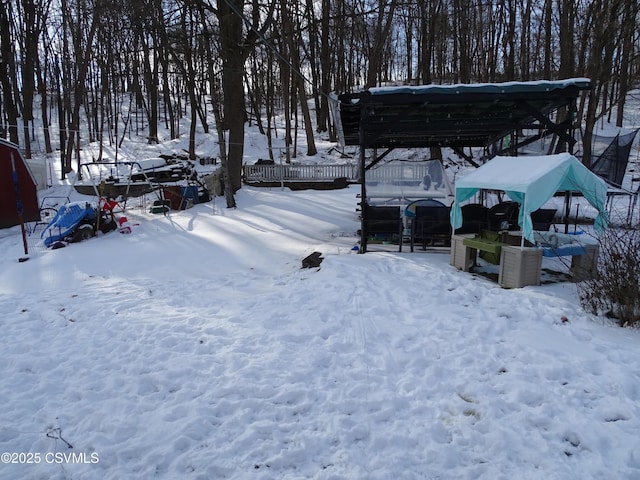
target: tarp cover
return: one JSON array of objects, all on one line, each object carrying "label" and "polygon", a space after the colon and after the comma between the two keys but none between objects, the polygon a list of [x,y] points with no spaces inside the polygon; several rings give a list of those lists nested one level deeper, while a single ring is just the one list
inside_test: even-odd
[{"label": "tarp cover", "polygon": [[463,93],[499,94],[510,93],[530,93],[549,92],[555,90],[561,90],[573,86],[577,86],[582,89],[586,89],[590,88],[591,80],[587,78],[574,78],[570,79],[551,81],[545,80],[525,82],[515,82],[464,84],[442,85],[396,86],[388,87],[378,87],[370,88],[369,91],[374,95],[396,94],[401,93],[421,95],[419,94],[431,94],[436,93],[440,94],[459,95]]},{"label": "tarp cover", "polygon": [[[560,145],[574,145],[573,132],[575,125],[571,122],[556,123],[551,114],[563,107],[573,112],[580,92],[591,89],[591,82],[586,77],[553,81],[509,82],[473,84],[398,86],[375,87],[359,93],[346,93],[339,95],[339,136],[341,145],[358,145],[363,149],[388,148],[464,147],[489,147],[502,149],[501,140],[517,130],[520,144],[535,131],[545,137],[552,132],[559,134]],[[570,113],[567,118],[573,118]]]},{"label": "tarp cover", "polygon": [[530,213],[542,207],[556,192],[562,191],[581,192],[588,201],[599,213],[595,221],[595,227],[598,232],[606,226],[607,216],[605,207],[607,188],[606,183],[588,169],[569,152],[554,155],[527,157],[496,157],[462,178],[456,180],[455,191],[455,199],[451,214],[451,223],[454,230],[462,225],[462,215],[460,204],[471,197],[481,189],[498,190],[504,191],[512,200],[521,204],[519,224],[526,239],[534,242],[533,229]]}]

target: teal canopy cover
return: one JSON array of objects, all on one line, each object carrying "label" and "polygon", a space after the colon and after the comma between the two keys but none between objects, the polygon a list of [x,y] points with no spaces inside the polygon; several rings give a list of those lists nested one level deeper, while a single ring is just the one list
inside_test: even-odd
[{"label": "teal canopy cover", "polygon": [[581,192],[585,198],[599,213],[595,221],[596,232],[602,230],[607,225],[607,214],[605,209],[607,188],[606,183],[582,164],[577,158],[567,152],[561,154],[531,157],[527,156],[513,157],[496,157],[462,178],[455,181],[455,199],[451,213],[451,223],[454,230],[462,226],[462,215],[460,204],[471,197],[481,189],[498,190],[504,191],[510,199],[521,204],[518,222],[526,239],[533,242],[533,228],[530,213],[542,207],[556,192],[562,191]]}]

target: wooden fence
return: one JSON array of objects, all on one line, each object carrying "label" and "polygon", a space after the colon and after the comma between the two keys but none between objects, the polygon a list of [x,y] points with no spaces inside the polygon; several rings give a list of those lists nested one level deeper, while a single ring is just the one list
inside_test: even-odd
[{"label": "wooden fence", "polygon": [[332,181],[336,179],[345,179],[350,182],[357,182],[358,170],[356,165],[348,165],[344,164],[336,165],[279,165],[243,165],[243,178],[246,183],[278,182],[282,181],[287,182],[315,182]]}]

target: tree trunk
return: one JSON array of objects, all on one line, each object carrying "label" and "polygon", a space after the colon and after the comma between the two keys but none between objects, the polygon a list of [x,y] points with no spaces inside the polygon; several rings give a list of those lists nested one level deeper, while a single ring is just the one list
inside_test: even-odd
[{"label": "tree trunk", "polygon": [[144,54],[142,59],[143,77],[145,85],[145,89],[148,99],[148,133],[147,140],[149,144],[159,144],[158,131],[158,70],[157,49],[151,51],[147,37],[142,30],[139,35],[139,40]]},{"label": "tree trunk", "polygon": [[[91,22],[86,36],[83,40],[82,12],[78,11],[78,17],[76,18],[75,31],[74,57],[75,63],[76,77],[73,86],[73,95],[74,95],[69,124],[69,139],[75,138],[75,143],[72,139],[67,141],[65,155],[65,172],[67,173],[71,171],[73,148],[77,141],[77,153],[79,153],[80,125],[80,111],[85,89],[85,82],[90,64],[92,54],[93,40],[97,30],[101,13],[102,6],[96,4],[91,15]],[[67,18],[70,27],[73,24],[69,14]]]},{"label": "tree trunk", "polygon": [[286,68],[280,68],[281,78],[281,86],[283,98],[283,113],[285,126],[284,127],[285,155],[285,161],[288,165],[291,161],[291,154],[290,147],[292,143],[291,128],[292,130],[291,114],[292,109],[291,104],[291,85],[290,70]]},{"label": "tree trunk", "polygon": [[319,132],[325,132],[329,130],[329,121],[330,123],[329,110],[328,95],[331,90],[331,80],[332,66],[329,39],[330,20],[330,0],[322,0],[320,40],[320,52],[319,56],[321,83],[320,107],[317,115],[318,123],[317,128]]},{"label": "tree trunk", "polygon": [[213,95],[211,98],[218,139],[219,149],[219,154],[222,166],[222,182],[223,192],[225,197],[227,208],[236,208],[236,201],[232,190],[226,186],[229,176],[228,167],[229,163],[227,160],[226,154],[227,148],[224,128],[222,127],[223,121],[221,114],[221,109],[216,95]]},{"label": "tree trunk", "polygon": [[619,29],[617,15],[620,0],[616,0],[611,3],[598,1],[594,3],[594,25],[596,29],[592,32],[593,38],[592,45],[589,56],[589,76],[595,83],[590,92],[585,119],[585,126],[583,140],[583,162],[588,168],[592,165],[592,152],[591,145],[592,133],[596,123],[598,106],[604,86],[609,82],[612,74],[612,64],[616,38],[609,33]]},{"label": "tree trunk", "polygon": [[381,62],[383,50],[389,36],[390,31],[393,24],[394,14],[397,4],[397,0],[389,0],[388,9],[385,0],[379,0],[378,5],[378,14],[374,31],[373,43],[370,48],[368,54],[368,66],[366,78],[365,88],[375,87],[380,73]]},{"label": "tree trunk", "polygon": [[[229,6],[226,0],[218,0],[218,15],[220,26],[220,34],[222,65],[222,81],[224,100],[224,116],[221,123],[224,129],[229,131],[228,146],[228,152],[224,159],[223,167],[226,171],[228,176],[225,180],[225,192],[228,188],[231,195],[241,188],[241,176],[244,148],[244,127],[246,115],[244,101],[244,91],[243,76],[246,54],[243,49],[242,20]],[[244,0],[229,0],[236,11],[242,12],[244,7]],[[235,206],[235,201],[231,202],[227,196],[227,207]]]},{"label": "tree trunk", "polygon": [[51,137],[49,127],[49,117],[48,119],[49,111],[48,93],[47,72],[47,65],[45,59],[45,66],[41,66],[40,61],[37,62],[36,75],[38,79],[38,89],[41,99],[41,114],[43,126],[43,131],[45,148],[45,152],[48,154],[54,152],[51,143]]},{"label": "tree trunk", "polygon": [[471,57],[469,47],[469,39],[468,39],[470,24],[469,20],[470,8],[468,0],[454,0],[454,17],[452,20],[456,26],[455,33],[454,45],[456,49],[455,57],[458,67],[455,81],[462,83],[471,83]]},{"label": "tree trunk", "polygon": [[545,0],[544,5],[544,48],[543,79],[551,80],[552,48],[551,50],[553,32],[552,34],[552,0]]},{"label": "tree trunk", "polygon": [[633,33],[636,27],[636,21],[638,14],[639,6],[637,0],[625,0],[623,25],[621,29],[623,35],[620,67],[619,84],[620,86],[617,109],[616,126],[622,127],[624,118],[624,114],[627,94],[630,88],[630,78],[631,58],[633,54]]},{"label": "tree trunk", "polygon": [[573,77],[575,64],[574,63],[574,30],[573,26],[574,16],[574,0],[558,0],[559,16],[559,26],[560,24],[559,35],[560,63],[558,75],[560,80]]},{"label": "tree trunk", "polygon": [[11,37],[10,18],[12,13],[7,10],[12,2],[3,2],[0,6],[0,81],[2,85],[3,97],[3,102],[8,123],[9,137],[10,141],[19,145],[18,126],[18,107],[14,100],[17,93],[17,75],[12,46],[15,43]]},{"label": "tree trunk", "polygon": [[298,50],[298,46],[294,40],[294,34],[291,20],[286,1],[281,0],[280,4],[281,10],[283,34],[284,34],[288,47],[290,62],[292,67],[291,71],[291,75],[295,77],[292,90],[297,91],[297,96],[300,102],[307,141],[307,155],[310,156],[316,155],[317,151],[313,134],[313,127],[311,123],[311,118],[305,90],[304,79],[300,74],[301,64]]}]

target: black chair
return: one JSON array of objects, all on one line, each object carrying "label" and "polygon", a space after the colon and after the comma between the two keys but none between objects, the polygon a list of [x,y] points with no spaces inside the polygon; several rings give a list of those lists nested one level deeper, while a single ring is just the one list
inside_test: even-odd
[{"label": "black chair", "polygon": [[489,217],[488,215],[489,209],[483,205],[473,203],[475,204],[468,204],[461,206],[462,217],[463,221],[462,226],[456,229],[455,233],[458,234],[478,233],[482,230],[489,229]]},{"label": "black chair", "polygon": [[488,212],[489,220],[489,229],[493,231],[516,230],[518,229],[519,204],[517,202],[509,201],[501,202],[491,207]]},{"label": "black chair", "polygon": [[417,206],[445,206],[445,204],[437,200],[432,198],[422,199],[413,201],[406,206],[404,210],[404,216],[410,218],[415,217],[415,210]]},{"label": "black chair", "polygon": [[399,251],[402,252],[402,241],[403,225],[401,211],[398,206],[373,206],[364,204],[362,220],[361,245],[362,253],[366,252],[368,240],[375,235],[381,235],[389,239],[390,243],[396,238],[399,245]]},{"label": "black chair", "polygon": [[450,207],[444,206],[421,206],[416,206],[415,215],[412,219],[411,226],[411,234],[410,241],[411,251],[413,252],[416,239],[420,240],[422,244],[422,248],[426,249],[427,244],[434,246],[438,244],[449,247],[451,239]]},{"label": "black chair", "polygon": [[549,231],[555,217],[557,209],[543,209],[541,208],[531,213],[531,218],[534,230],[541,231]]}]

